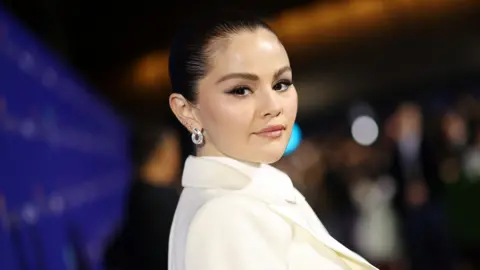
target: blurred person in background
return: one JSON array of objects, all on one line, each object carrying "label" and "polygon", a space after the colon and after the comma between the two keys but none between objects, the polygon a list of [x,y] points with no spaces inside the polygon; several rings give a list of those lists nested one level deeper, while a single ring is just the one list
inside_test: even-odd
[{"label": "blurred person in background", "polygon": [[469,142],[467,124],[463,116],[454,110],[450,110],[442,115],[440,123],[440,139],[441,137],[439,148],[439,159],[440,161],[439,174],[442,181],[447,184],[451,184],[459,181],[463,173],[463,166],[465,159],[465,154],[469,147]]},{"label": "blurred person in background", "polygon": [[432,269],[439,270],[443,269],[448,270],[453,269],[454,262],[447,227],[447,221],[444,209],[445,198],[444,187],[439,175],[439,162],[438,158],[442,145],[434,145],[435,141],[429,141],[424,131],[424,121],[421,109],[416,103],[403,103],[398,107],[393,119],[395,128],[393,160],[390,173],[396,181],[397,191],[395,198],[395,205],[401,219],[406,251],[410,258],[411,269],[420,269],[425,270]]},{"label": "blurred person in background", "polygon": [[444,138],[443,145],[444,155],[457,157],[461,159],[461,157],[466,150],[468,146],[468,132],[467,123],[463,116],[458,113],[454,111],[449,111],[443,116],[441,125],[442,127],[442,134]]},{"label": "blurred person in background", "polygon": [[325,225],[332,235],[348,247],[354,247],[353,239],[354,241],[353,233],[357,212],[351,196],[350,191],[353,182],[358,178],[364,157],[361,146],[357,144],[351,139],[337,134],[336,138],[330,142],[333,142],[330,146],[327,163],[327,168],[325,179],[326,199],[328,207],[326,213],[316,212],[325,218]]},{"label": "blurred person in background", "polygon": [[187,158],[182,178],[183,189],[172,227],[169,250],[169,270],[243,270],[290,269],[294,270],[343,269],[377,269],[364,259],[348,249],[330,236],[304,198],[294,187],[290,178],[284,173],[270,165],[282,157],[290,137],[297,113],[297,93],[293,84],[289,58],[282,44],[267,24],[256,18],[236,12],[230,14],[220,11],[194,22],[180,32],[171,47],[169,69],[173,92],[170,97],[170,107],[179,120],[192,135],[192,142],[197,146],[196,155]]},{"label": "blurred person in background", "polygon": [[170,228],[178,200],[178,190],[174,187],[180,174],[181,160],[181,149],[179,139],[174,131],[165,130],[140,130],[133,136],[131,148],[134,166],[134,177],[128,195],[124,222],[119,233],[109,247],[106,254],[106,261],[107,269],[130,270],[138,269],[147,270],[156,270],[167,269],[168,263],[168,241]]},{"label": "blurred person in background", "polygon": [[466,173],[466,175],[471,182],[480,182],[480,129],[478,126],[474,128],[474,131],[472,143],[468,148],[465,155],[464,170]]},{"label": "blurred person in background", "polygon": [[[480,216],[470,214],[477,212],[480,192],[480,150],[479,152],[480,138],[478,128],[474,125],[468,126],[468,114],[461,114],[455,110],[450,110],[442,117],[443,144],[443,148],[441,168],[441,176],[443,181],[447,184],[449,213],[453,236],[460,251],[462,265],[470,265],[470,269],[476,269],[480,267],[478,256],[480,249]],[[469,128],[472,132],[468,132]]]},{"label": "blurred person in background", "polygon": [[387,159],[378,147],[373,146],[369,148],[363,148],[368,156],[361,166],[363,169],[360,177],[353,182],[350,188],[352,198],[358,212],[353,234],[354,238],[354,245],[362,255],[378,265],[380,269],[384,270],[403,269],[403,263],[401,259],[401,252],[402,244],[400,240],[398,225],[398,218],[393,206],[393,201],[396,191],[395,180],[388,174]]},{"label": "blurred person in background", "polygon": [[474,269],[480,269],[480,257],[478,256],[480,253],[480,215],[471,215],[472,212],[478,211],[478,206],[480,203],[480,127],[475,125],[473,135],[472,144],[467,151],[465,155],[463,169],[465,173],[465,179],[464,183],[459,183],[459,199],[461,199],[461,204],[458,209],[459,209],[456,221],[462,225],[459,228],[461,248],[467,261],[468,261],[472,264]]}]

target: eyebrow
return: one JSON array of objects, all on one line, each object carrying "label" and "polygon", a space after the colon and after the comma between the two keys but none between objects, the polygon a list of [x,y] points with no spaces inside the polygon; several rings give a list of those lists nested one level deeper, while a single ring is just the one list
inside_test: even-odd
[{"label": "eyebrow", "polygon": [[[260,78],[256,75],[251,73],[230,73],[220,78],[216,83],[217,84],[227,80],[238,78],[254,81],[260,80],[258,79]],[[275,80],[279,78],[282,74],[286,72],[291,71],[291,67],[289,66],[284,66],[276,71],[273,76],[273,80]]]}]

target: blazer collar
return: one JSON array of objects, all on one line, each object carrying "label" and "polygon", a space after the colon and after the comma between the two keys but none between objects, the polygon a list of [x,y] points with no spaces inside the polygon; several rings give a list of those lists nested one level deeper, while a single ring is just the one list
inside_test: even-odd
[{"label": "blazer collar", "polygon": [[295,189],[290,179],[286,174],[271,166],[263,164],[257,166],[246,164],[236,160],[228,158],[221,158],[197,157],[189,156],[186,161],[182,178],[182,185],[185,187],[210,188],[218,188],[222,189],[233,190],[271,202],[280,201],[294,202],[299,197],[299,193]]},{"label": "blazer collar", "polygon": [[185,187],[206,188],[217,188],[231,190],[247,196],[254,197],[267,203],[270,208],[287,220],[307,231],[313,238],[346,257],[366,267],[366,269],[377,269],[359,256],[346,248],[333,238],[326,232],[310,226],[297,210],[291,207],[298,202],[304,202],[299,204],[308,207],[303,196],[291,186],[291,192],[281,192],[289,188],[280,189],[276,189],[274,182],[278,181],[284,185],[288,186],[288,182],[292,185],[290,180],[286,174],[268,165],[262,165],[256,170],[247,170],[241,166],[236,166],[234,162],[222,162],[217,159],[212,159],[190,156],[186,161],[181,184]]}]

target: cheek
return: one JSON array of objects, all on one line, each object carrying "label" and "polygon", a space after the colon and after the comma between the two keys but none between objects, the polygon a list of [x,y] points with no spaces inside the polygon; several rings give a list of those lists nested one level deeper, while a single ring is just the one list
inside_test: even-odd
[{"label": "cheek", "polygon": [[247,104],[241,104],[243,101],[236,101],[232,102],[227,100],[218,100],[207,104],[209,105],[201,108],[202,116],[202,122],[205,128],[211,136],[215,138],[219,134],[220,136],[228,138],[237,137],[248,132],[251,115],[251,110],[249,110]]}]

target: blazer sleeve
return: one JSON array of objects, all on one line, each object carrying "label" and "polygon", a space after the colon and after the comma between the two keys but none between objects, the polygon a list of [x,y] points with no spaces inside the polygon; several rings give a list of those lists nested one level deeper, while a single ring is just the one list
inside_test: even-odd
[{"label": "blazer sleeve", "polygon": [[267,206],[255,201],[247,199],[221,198],[207,203],[197,214],[191,224],[187,240],[186,257],[186,270],[284,270],[288,269],[287,257],[289,244],[291,243],[292,235],[290,225],[284,221],[280,217],[269,210]]}]

